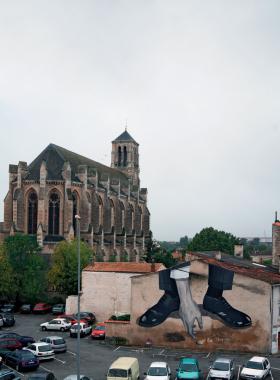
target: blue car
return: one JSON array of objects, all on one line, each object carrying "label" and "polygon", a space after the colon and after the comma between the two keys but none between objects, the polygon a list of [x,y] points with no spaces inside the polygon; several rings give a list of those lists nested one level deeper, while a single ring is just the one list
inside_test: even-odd
[{"label": "blue car", "polygon": [[176,380],[186,379],[191,380],[199,380],[201,377],[201,370],[200,370],[198,361],[194,358],[182,358],[179,363],[179,367],[176,371]]},{"label": "blue car", "polygon": [[9,366],[13,367],[14,368],[18,371],[29,370],[34,370],[38,368],[39,366],[39,360],[34,354],[27,350],[16,350],[6,355],[5,359],[5,363]]}]

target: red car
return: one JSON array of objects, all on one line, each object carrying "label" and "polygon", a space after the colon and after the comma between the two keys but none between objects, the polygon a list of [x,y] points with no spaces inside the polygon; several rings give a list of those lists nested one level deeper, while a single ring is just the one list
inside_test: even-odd
[{"label": "red car", "polygon": [[46,303],[38,303],[34,306],[33,311],[33,313],[43,313],[41,314],[51,312],[52,308],[52,306]]},{"label": "red car", "polygon": [[[76,324],[78,322],[76,317],[74,315],[70,314],[62,314],[57,317],[58,318],[63,318],[67,320],[67,322],[70,322],[72,326],[73,325]],[[82,322],[86,322],[87,321],[83,319],[79,320]]]},{"label": "red car", "polygon": [[95,326],[95,327],[92,331],[91,335],[92,339],[105,339],[106,332],[106,328],[105,323],[100,323]]},{"label": "red car", "polygon": [[0,350],[5,349],[13,350],[20,349],[23,347],[21,343],[17,340],[12,338],[0,338]]}]

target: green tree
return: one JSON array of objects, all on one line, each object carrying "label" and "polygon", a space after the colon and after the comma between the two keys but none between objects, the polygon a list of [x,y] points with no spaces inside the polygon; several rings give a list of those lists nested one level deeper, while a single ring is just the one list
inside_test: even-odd
[{"label": "green tree", "polygon": [[15,284],[14,273],[12,267],[9,262],[6,251],[5,252],[4,245],[0,245],[0,271],[1,275],[0,288],[0,296],[2,299],[6,299],[10,298],[13,299],[15,298],[17,289]]},{"label": "green tree", "polygon": [[234,245],[239,243],[238,238],[231,234],[226,232],[217,230],[212,227],[202,229],[198,234],[196,234],[192,240],[188,245],[188,250],[193,251],[221,251],[233,255],[234,253]]},{"label": "green tree", "polygon": [[[78,283],[77,278],[77,271],[78,267],[77,258],[77,240],[69,242],[65,241],[60,242],[56,247],[53,254],[53,264],[48,274],[48,280],[49,284],[54,290],[59,291],[67,295],[77,294]],[[80,256],[81,270],[89,264],[90,259],[92,255],[92,251],[86,243],[81,241],[80,244]]]},{"label": "green tree", "polygon": [[158,249],[154,254],[154,262],[161,263],[162,263],[168,268],[174,265],[175,265],[176,262],[172,256],[172,253],[167,251],[163,249]]},{"label": "green tree", "polygon": [[185,236],[180,238],[180,247],[187,247],[189,242],[188,236],[187,235]]},{"label": "green tree", "polygon": [[44,274],[46,265],[42,257],[39,255],[40,251],[40,247],[39,247],[35,237],[27,235],[17,234],[16,235],[7,237],[4,242],[3,247],[10,266],[12,270],[14,283],[14,293],[16,301],[24,301],[33,302],[37,301],[45,290]]}]

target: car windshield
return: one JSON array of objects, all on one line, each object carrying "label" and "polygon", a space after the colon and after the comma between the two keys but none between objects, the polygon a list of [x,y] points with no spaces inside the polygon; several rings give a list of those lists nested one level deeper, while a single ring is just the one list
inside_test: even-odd
[{"label": "car windshield", "polygon": [[196,364],[188,363],[184,364],[184,363],[180,366],[179,370],[189,372],[197,372],[198,370]]},{"label": "car windshield", "polygon": [[47,345],[39,346],[38,347],[38,351],[40,352],[44,352],[51,351],[51,347],[48,343]]},{"label": "car windshield", "polygon": [[219,362],[215,362],[213,365],[213,369],[215,370],[222,371],[228,371],[229,369],[229,363]]},{"label": "car windshield", "polygon": [[162,376],[167,375],[167,369],[163,367],[150,367],[148,371],[148,375],[151,376]]},{"label": "car windshield", "polygon": [[248,361],[245,367],[248,368],[252,369],[263,370],[263,366],[262,362]]},{"label": "car windshield", "polygon": [[105,330],[105,326],[97,326],[96,325],[95,330],[103,330],[104,331]]},{"label": "car windshield", "polygon": [[55,339],[54,338],[53,343],[57,345],[62,344],[66,343],[64,342],[66,341],[62,338],[58,338],[60,339]]},{"label": "car windshield", "polygon": [[[78,324],[76,324],[72,326],[72,330],[73,329],[77,330],[78,328]],[[80,329],[85,328],[88,326],[84,325],[81,324],[80,327]]]},{"label": "car windshield", "polygon": [[126,378],[128,377],[127,370],[119,369],[109,369],[108,376],[117,377],[123,378],[122,377]]}]

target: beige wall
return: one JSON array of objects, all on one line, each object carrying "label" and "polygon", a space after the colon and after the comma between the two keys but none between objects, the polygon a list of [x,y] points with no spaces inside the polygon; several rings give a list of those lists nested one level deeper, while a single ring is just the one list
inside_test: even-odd
[{"label": "beige wall", "polygon": [[[236,308],[245,312],[252,317],[253,323],[252,327],[242,330],[234,330],[226,327],[221,323],[206,316],[203,317],[204,329],[197,332],[197,342],[193,341],[186,333],[180,319],[173,318],[169,318],[162,324],[153,328],[142,328],[136,324],[136,319],[146,311],[151,306],[157,302],[162,293],[158,288],[158,273],[132,278],[132,290],[131,323],[126,330],[126,337],[132,345],[143,345],[148,339],[152,340],[154,345],[182,348],[199,349],[208,351],[219,349],[249,351],[269,352],[271,348],[271,315],[270,311],[271,293],[271,286],[261,281],[237,274],[235,274],[233,290],[224,292],[225,298]],[[191,284],[193,297],[198,304],[201,304],[208,285],[208,265],[197,261],[192,263],[191,268]],[[123,336],[125,327],[123,325],[119,335],[117,325],[112,332],[113,327],[108,326],[107,336],[114,332],[114,336]]]},{"label": "beige wall", "polygon": [[83,271],[82,278],[82,287],[83,293],[81,297],[81,310],[90,311],[94,312],[99,322],[107,319],[113,314],[119,314],[126,313],[130,314],[131,288],[131,283],[130,278],[136,274],[129,273],[100,272]]}]

